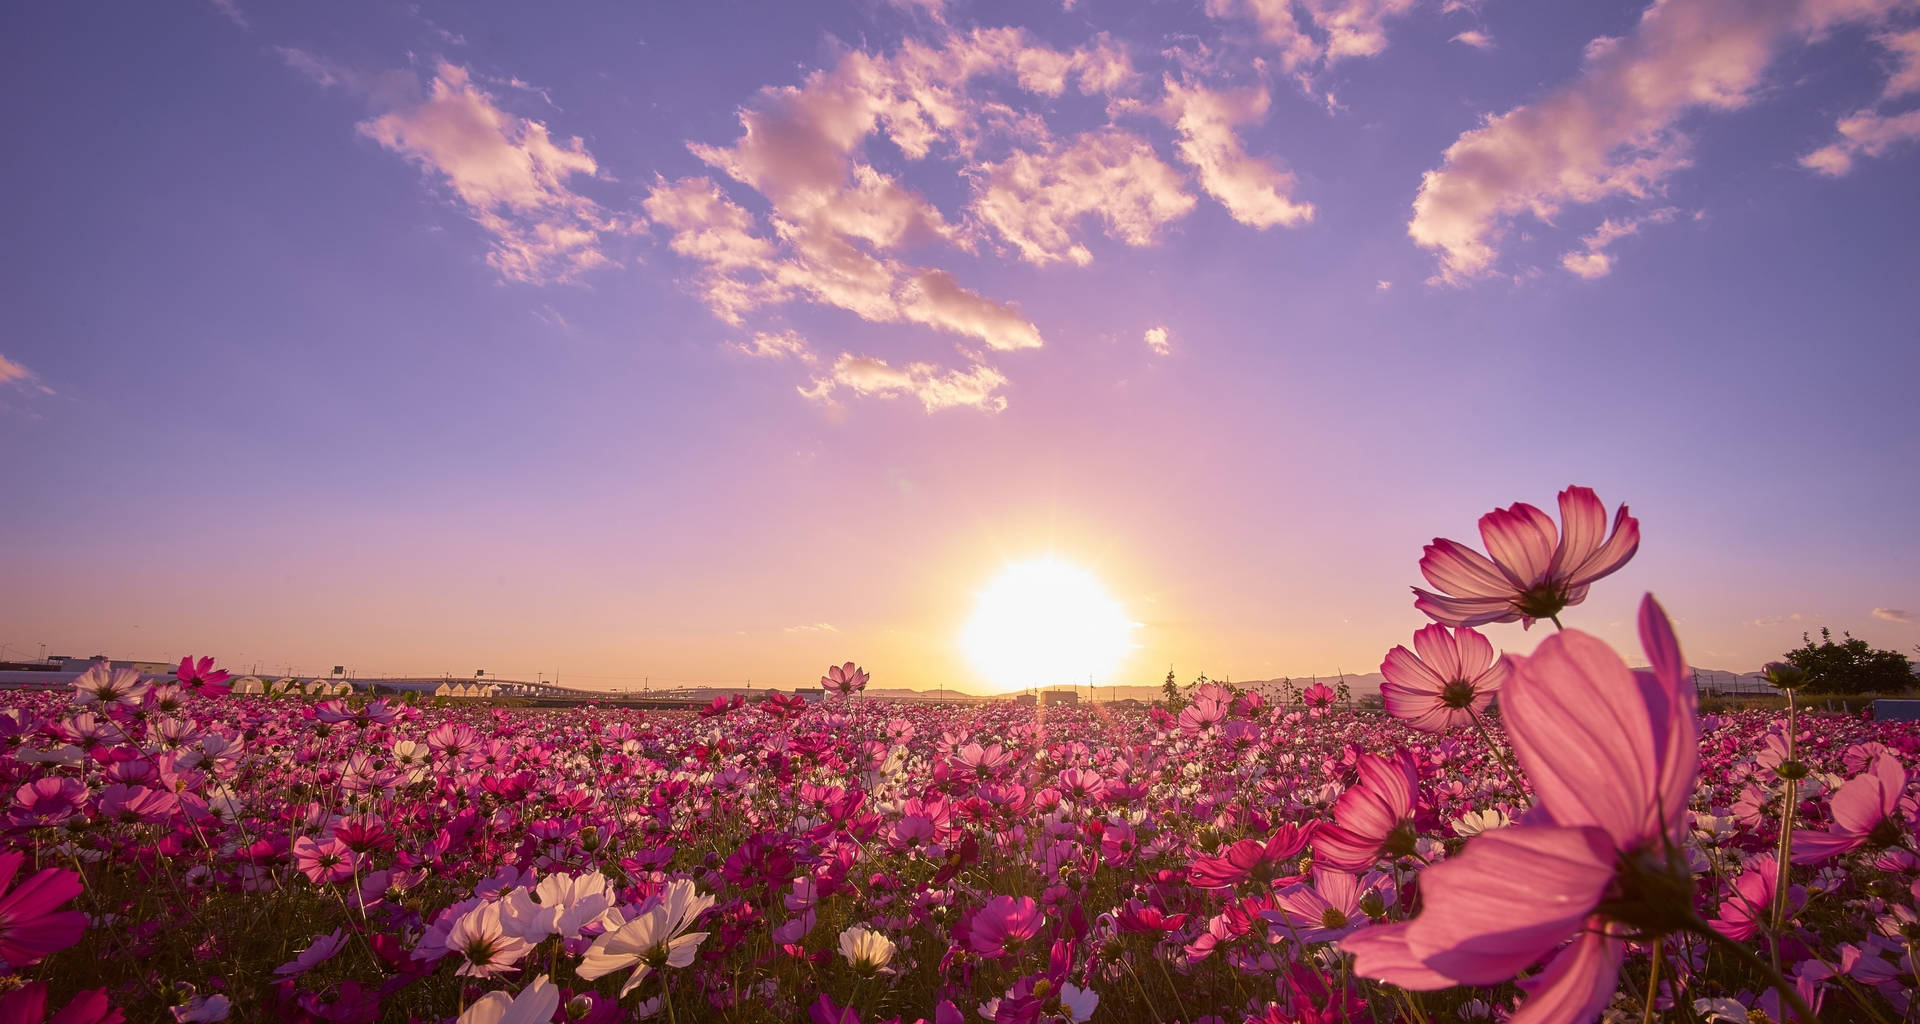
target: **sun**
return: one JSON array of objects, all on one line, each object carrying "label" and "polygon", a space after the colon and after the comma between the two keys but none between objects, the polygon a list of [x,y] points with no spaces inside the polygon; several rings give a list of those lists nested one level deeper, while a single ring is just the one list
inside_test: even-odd
[{"label": "sun", "polygon": [[1045,686],[1108,681],[1133,646],[1132,631],[1136,626],[1090,571],[1049,557],[1008,565],[979,595],[976,609],[962,631],[962,647],[980,674],[996,688],[1003,691]]}]

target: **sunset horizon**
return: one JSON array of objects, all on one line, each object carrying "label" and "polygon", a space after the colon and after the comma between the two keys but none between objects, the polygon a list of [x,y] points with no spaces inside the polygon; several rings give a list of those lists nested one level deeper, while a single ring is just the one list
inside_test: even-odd
[{"label": "sunset horizon", "polygon": [[[779,7],[744,31],[734,8],[518,10],[364,5],[317,13],[225,1],[142,6],[100,23],[76,7],[32,7],[9,15],[12,94],[62,99],[19,108],[26,145],[0,171],[17,198],[0,377],[10,574],[33,583],[0,597],[0,658],[57,653],[418,674],[486,670],[636,686],[646,679],[801,686],[823,665],[856,658],[889,686],[993,688],[962,633],[1003,567],[1051,556],[1087,572],[1134,627],[1097,682],[1149,686],[1167,670],[1239,679],[1366,673],[1419,621],[1408,565],[1436,535],[1471,540],[1486,511],[1581,484],[1668,526],[1593,604],[1590,628],[1617,645],[1631,641],[1634,597],[1655,588],[1708,664],[1749,672],[1824,626],[1900,651],[1920,643],[1913,397],[1917,122],[1914,20],[1903,3],[1618,3],[1552,13],[1478,3],[1021,5],[909,2]],[[1525,654],[1540,629],[1504,641]]]}]

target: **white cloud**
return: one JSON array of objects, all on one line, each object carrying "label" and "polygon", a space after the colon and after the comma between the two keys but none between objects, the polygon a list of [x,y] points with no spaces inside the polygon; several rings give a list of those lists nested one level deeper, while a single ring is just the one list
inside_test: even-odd
[{"label": "white cloud", "polygon": [[976,363],[965,370],[944,370],[929,363],[915,363],[896,369],[881,359],[843,354],[838,357],[829,376],[815,378],[811,386],[799,388],[801,394],[814,400],[831,403],[836,390],[845,389],[859,395],[891,398],[906,395],[918,399],[928,413],[950,408],[973,408],[994,414],[1005,409],[1006,399],[996,393],[1008,383],[1006,377],[991,367]]},{"label": "white cloud", "polygon": [[838,628],[830,623],[825,621],[809,624],[804,624],[786,627],[784,632],[795,633],[818,632],[839,632]]},{"label": "white cloud", "polygon": [[238,6],[236,0],[209,0],[212,6],[235,25],[244,29],[249,27],[249,22],[245,15]]},{"label": "white cloud", "polygon": [[1481,30],[1465,30],[1451,37],[1451,41],[1458,42],[1479,50],[1492,50],[1496,45],[1491,35]]},{"label": "white cloud", "polygon": [[1683,116],[1697,110],[1731,110],[1750,103],[1772,58],[1790,41],[1806,42],[1845,22],[1874,22],[1903,0],[1804,0],[1755,3],[1750,0],[1665,0],[1648,8],[1629,35],[1592,41],[1579,75],[1538,102],[1517,107],[1460,136],[1446,151],[1442,167],[1425,173],[1408,230],[1416,242],[1441,256],[1437,280],[1457,284],[1492,271],[1503,224],[1523,212],[1547,221],[1566,203],[1591,203],[1611,196],[1647,197],[1688,160],[1686,138],[1675,127]]},{"label": "white cloud", "polygon": [[1262,87],[1223,93],[1166,78],[1167,97],[1162,107],[1180,138],[1177,149],[1183,160],[1195,167],[1204,190],[1222,203],[1235,220],[1262,229],[1278,225],[1292,226],[1312,220],[1314,205],[1296,201],[1290,196],[1294,183],[1293,175],[1246,152],[1233,126],[1263,118],[1270,104],[1270,94]]},{"label": "white cloud", "polygon": [[814,363],[817,358],[805,338],[791,330],[776,332],[756,332],[747,343],[730,343],[729,348],[751,357],[776,360],[785,359],[795,359],[805,363]]},{"label": "white cloud", "polygon": [[442,61],[425,97],[359,124],[361,133],[407,158],[448,186],[472,219],[493,237],[488,262],[507,280],[538,284],[571,280],[584,271],[613,263],[602,246],[605,236],[634,230],[634,225],[609,214],[571,188],[573,178],[594,178],[599,168],[579,137],[557,142],[544,124],[503,111],[488,94],[473,84],[467,69]]},{"label": "white cloud", "polygon": [[1611,272],[1614,258],[1605,250],[1615,241],[1638,233],[1644,225],[1670,223],[1679,212],[1675,207],[1665,207],[1641,216],[1606,220],[1593,232],[1582,239],[1583,249],[1562,254],[1561,263],[1564,268],[1582,278],[1593,279],[1605,276]]},{"label": "white cloud", "polygon": [[1375,291],[1384,292],[1390,291],[1393,286],[1393,282],[1385,279],[1376,280]]},{"label": "white cloud", "polygon": [[1911,614],[1906,610],[1890,608],[1875,608],[1872,612],[1873,617],[1886,621],[1901,623],[1908,623],[1913,621]]},{"label": "white cloud", "polygon": [[1156,326],[1146,330],[1144,334],[1144,341],[1149,350],[1158,355],[1164,356],[1169,354],[1171,350],[1169,329],[1163,326]]},{"label": "white cloud", "polygon": [[1093,260],[1090,251],[1074,235],[1077,220],[1090,215],[1104,222],[1108,236],[1134,246],[1151,245],[1160,226],[1188,214],[1197,201],[1184,190],[1180,176],[1157,156],[1151,146],[1139,137],[1111,127],[1082,134],[1069,146],[1048,145],[1035,152],[1017,151],[1004,160],[978,167],[971,212],[1016,248],[1025,260],[1039,265],[1066,259],[1084,266]]},{"label": "white cloud", "polygon": [[1292,72],[1332,63],[1344,58],[1376,55],[1387,47],[1386,22],[1413,9],[1417,0],[1206,0],[1205,11],[1214,18],[1240,18],[1254,21],[1265,41],[1278,48],[1283,69]]}]

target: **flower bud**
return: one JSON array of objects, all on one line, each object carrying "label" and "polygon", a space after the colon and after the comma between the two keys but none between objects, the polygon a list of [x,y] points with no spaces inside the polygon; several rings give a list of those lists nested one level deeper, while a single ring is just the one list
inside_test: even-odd
[{"label": "flower bud", "polygon": [[1780,689],[1793,690],[1803,685],[1806,680],[1805,672],[1797,666],[1785,661],[1777,661],[1766,664],[1762,669],[1763,678],[1771,685]]}]

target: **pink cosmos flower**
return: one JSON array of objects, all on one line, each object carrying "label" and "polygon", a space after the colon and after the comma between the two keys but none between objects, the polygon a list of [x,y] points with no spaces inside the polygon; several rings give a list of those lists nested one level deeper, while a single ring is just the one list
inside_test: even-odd
[{"label": "pink cosmos flower", "polygon": [[183,656],[175,675],[181,685],[197,692],[204,696],[222,696],[230,691],[225,684],[231,674],[224,669],[214,670],[214,657],[201,657],[197,662],[190,656]]},{"label": "pink cosmos flower", "polygon": [[1044,916],[1033,898],[996,895],[972,919],[969,937],[972,950],[985,957],[997,958],[1016,953],[1023,944],[1036,936],[1044,922]]},{"label": "pink cosmos flower", "polygon": [[1861,847],[1883,848],[1898,843],[1904,831],[1901,820],[1920,820],[1913,798],[1906,796],[1907,774],[1899,759],[1891,753],[1880,753],[1867,771],[1850,779],[1834,792],[1829,804],[1834,827],[1824,832],[1802,831],[1793,837],[1792,863],[1816,863]]},{"label": "pink cosmos flower", "polygon": [[1601,641],[1571,630],[1547,638],[1531,658],[1513,657],[1514,675],[1503,690],[1506,726],[1539,800],[1527,823],[1481,833],[1456,856],[1421,872],[1422,912],[1408,922],[1368,929],[1342,940],[1341,948],[1356,955],[1355,973],[1417,990],[1502,983],[1558,949],[1544,970],[1521,983],[1529,994],[1511,1024],[1593,1020],[1615,991],[1627,933],[1650,938],[1692,926],[1692,872],[1682,851],[1698,757],[1695,689],[1665,614],[1650,596],[1642,604],[1639,629],[1653,670],[1636,674]]},{"label": "pink cosmos flower", "polygon": [[1334,690],[1322,683],[1317,682],[1302,691],[1302,699],[1316,716],[1332,706],[1336,698],[1336,694]]},{"label": "pink cosmos flower", "polygon": [[343,929],[335,929],[331,934],[314,936],[307,948],[298,953],[295,959],[277,967],[274,972],[277,976],[289,978],[303,975],[336,955],[346,945],[346,937]]},{"label": "pink cosmos flower", "polygon": [[1280,908],[1261,912],[1262,916],[1302,942],[1309,943],[1339,939],[1368,923],[1359,906],[1364,889],[1358,876],[1348,872],[1315,867],[1311,886],[1302,882],[1288,887],[1275,896]]},{"label": "pink cosmos flower", "polygon": [[958,766],[964,770],[974,772],[981,780],[997,775],[1014,761],[1015,754],[1004,749],[1002,745],[996,744],[983,748],[980,744],[970,742],[960,747],[955,756]]},{"label": "pink cosmos flower", "polygon": [[1511,670],[1505,661],[1496,661],[1492,645],[1476,630],[1464,627],[1453,633],[1445,625],[1433,624],[1414,632],[1414,652],[1401,645],[1391,649],[1381,667],[1381,693],[1386,710],[1418,730],[1437,733],[1472,724],[1476,716],[1482,715]]},{"label": "pink cosmos flower", "polygon": [[291,852],[297,869],[316,884],[343,881],[353,877],[359,857],[338,837],[329,837],[321,841],[303,836],[293,842]]},{"label": "pink cosmos flower", "polygon": [[83,890],[78,874],[64,869],[48,868],[33,874],[16,886],[9,888],[25,859],[23,853],[11,851],[0,855],[0,960],[15,968],[36,964],[45,957],[76,944],[87,924],[86,914],[73,910],[57,910],[59,906],[79,895]]},{"label": "pink cosmos flower", "polygon": [[1525,502],[1487,513],[1478,521],[1490,558],[1457,542],[1438,538],[1425,547],[1419,568],[1439,594],[1415,587],[1417,608],[1439,622],[1458,627],[1519,620],[1527,628],[1535,619],[1556,617],[1563,608],[1583,602],[1590,584],[1622,568],[1638,550],[1639,524],[1624,504],[1617,511],[1611,535],[1607,537],[1605,507],[1590,488],[1570,486],[1558,495],[1563,533],[1543,511]]},{"label": "pink cosmos flower", "polygon": [[1375,754],[1362,754],[1357,761],[1361,782],[1343,793],[1333,807],[1335,824],[1320,826],[1314,840],[1315,864],[1350,871],[1365,871],[1383,857],[1397,858],[1413,854],[1417,837],[1413,817],[1418,794],[1419,772],[1409,752],[1402,750],[1392,762]]},{"label": "pink cosmos flower", "polygon": [[827,692],[845,695],[865,689],[870,676],[851,661],[843,665],[830,667],[827,674],[822,677],[820,684]]}]

